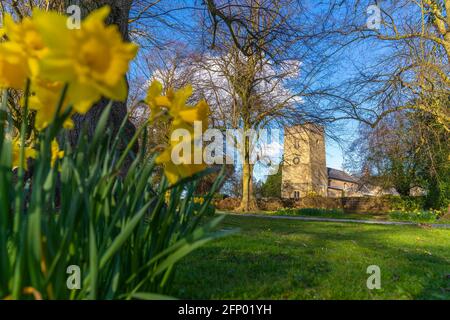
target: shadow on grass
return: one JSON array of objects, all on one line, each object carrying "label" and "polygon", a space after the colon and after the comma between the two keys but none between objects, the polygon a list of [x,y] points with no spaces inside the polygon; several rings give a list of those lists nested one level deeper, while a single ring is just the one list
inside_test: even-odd
[{"label": "shadow on grass", "polygon": [[[180,264],[175,281],[176,286],[171,294],[181,298],[256,299],[435,299],[450,299],[450,292],[446,291],[450,284],[446,276],[450,271],[448,247],[450,246],[450,233],[442,231],[434,231],[411,227],[401,227],[294,221],[276,221],[245,217],[227,217],[224,226],[229,227],[240,227],[243,231],[238,235],[220,240],[200,249]],[[368,290],[366,286],[367,275],[366,268],[371,264],[379,265],[382,273],[382,290]]]},{"label": "shadow on grass", "polygon": [[[373,265],[379,262],[382,274],[385,273],[383,282],[390,290],[395,289],[399,294],[399,298],[428,299],[450,299],[450,257],[444,253],[446,248],[450,252],[450,241],[447,241],[447,247],[439,245],[414,244],[396,243],[395,238],[390,241],[385,238],[392,238],[393,229],[384,227],[378,227],[378,230],[367,230],[349,233],[330,232],[303,230],[305,234],[310,236],[323,244],[325,242],[337,242],[350,241],[365,249],[368,253],[367,260],[372,260],[368,257],[372,257]],[[413,227],[396,227],[399,228],[405,228],[411,233],[418,230]],[[419,238],[409,233],[408,237],[413,238]],[[421,230],[421,233],[428,230]],[[406,291],[409,287],[410,292]],[[401,238],[398,234],[397,237]]]}]

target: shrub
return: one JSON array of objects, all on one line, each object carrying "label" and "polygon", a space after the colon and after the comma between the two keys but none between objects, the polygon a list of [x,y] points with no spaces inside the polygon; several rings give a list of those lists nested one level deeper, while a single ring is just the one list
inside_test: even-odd
[{"label": "shrub", "polygon": [[416,197],[410,196],[384,196],[385,199],[388,199],[390,204],[391,210],[402,211],[409,211],[420,210],[424,209],[425,203],[425,197],[421,196]]},{"label": "shrub", "polygon": [[393,211],[390,213],[390,217],[394,220],[406,221],[427,222],[434,222],[438,220],[442,215],[442,212],[438,210],[417,210],[413,211]]},{"label": "shrub", "polygon": [[261,196],[264,197],[275,197],[280,198],[281,196],[281,190],[282,174],[282,170],[281,165],[280,167],[276,174],[269,175],[266,180],[261,186]]},{"label": "shrub", "polygon": [[219,201],[224,199],[228,197],[227,196],[221,193],[215,193],[213,197],[214,201]]}]

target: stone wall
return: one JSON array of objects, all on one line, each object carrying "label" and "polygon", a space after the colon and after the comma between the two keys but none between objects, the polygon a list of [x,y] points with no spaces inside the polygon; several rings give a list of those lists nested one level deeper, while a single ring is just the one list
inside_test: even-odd
[{"label": "stone wall", "polygon": [[[342,209],[346,212],[351,213],[388,213],[392,208],[390,199],[377,197],[350,197],[338,198],[316,197],[306,197],[297,200],[291,199],[269,198],[262,198],[257,200],[259,209],[265,211],[275,211],[284,208],[314,208],[337,209]],[[239,205],[240,200],[236,198],[226,198],[226,199],[215,201],[216,208],[220,210],[233,210]]]},{"label": "stone wall", "polygon": [[229,211],[233,210],[239,206],[240,204],[240,200],[239,198],[235,198],[229,197],[224,199],[216,200],[214,203],[216,209],[220,210],[224,210]]},{"label": "stone wall", "polygon": [[392,203],[389,198],[373,197],[345,197],[341,199],[342,201],[342,208],[345,212],[354,213],[388,213],[392,208]]}]

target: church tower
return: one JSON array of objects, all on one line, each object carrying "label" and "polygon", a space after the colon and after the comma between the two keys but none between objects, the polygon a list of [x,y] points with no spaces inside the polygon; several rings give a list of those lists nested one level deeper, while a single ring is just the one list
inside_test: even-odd
[{"label": "church tower", "polygon": [[327,197],[327,185],[328,181],[326,165],[324,132],[323,127],[313,124],[304,124],[285,128],[284,139],[284,160],[282,168],[282,187],[281,194],[282,198],[300,198],[312,194]]}]

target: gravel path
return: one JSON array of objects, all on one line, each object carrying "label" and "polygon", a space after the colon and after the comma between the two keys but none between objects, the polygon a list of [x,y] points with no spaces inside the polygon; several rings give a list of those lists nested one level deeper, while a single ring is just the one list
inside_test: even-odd
[{"label": "gravel path", "polygon": [[239,216],[247,216],[261,218],[278,219],[293,220],[310,221],[333,222],[356,223],[372,224],[383,225],[402,225],[423,226],[427,226],[435,228],[441,228],[450,229],[450,224],[439,224],[419,223],[411,222],[389,221],[370,220],[348,219],[328,218],[314,217],[292,216],[283,216],[267,215],[249,214],[245,214],[229,213],[221,212],[224,214]]}]

